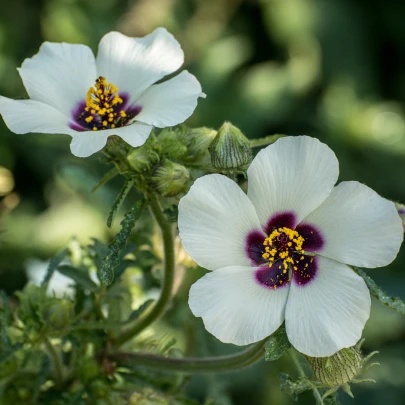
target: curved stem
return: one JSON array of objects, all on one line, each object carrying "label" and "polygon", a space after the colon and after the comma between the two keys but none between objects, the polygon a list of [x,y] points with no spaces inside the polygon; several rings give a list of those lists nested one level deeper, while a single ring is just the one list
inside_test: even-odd
[{"label": "curved stem", "polygon": [[170,358],[156,355],[131,353],[117,353],[108,355],[109,359],[115,361],[121,366],[131,367],[132,366],[137,367],[141,366],[154,369],[161,371],[174,372],[192,374],[227,372],[244,368],[249,366],[264,357],[264,340],[253,345],[241,352],[235,354],[224,356],[200,358]]},{"label": "curved stem", "polygon": [[63,379],[63,371],[60,357],[55,348],[49,340],[50,339],[45,339],[44,341],[45,345],[49,352],[54,364],[55,372],[55,379],[57,384],[58,384],[62,383]]},{"label": "curved stem", "polygon": [[[302,367],[302,366],[298,359],[294,350],[295,349],[289,349],[289,354],[299,373],[300,377],[306,378],[306,374]],[[323,400],[321,395],[316,387],[312,383],[309,379],[308,381],[311,386],[313,393],[314,396],[318,404],[323,405]]]},{"label": "curved stem", "polygon": [[116,345],[119,346],[131,339],[138,334],[162,315],[165,311],[170,300],[174,281],[175,260],[174,251],[174,241],[172,227],[170,223],[168,223],[163,213],[159,203],[155,195],[151,195],[149,201],[151,210],[157,223],[161,229],[164,247],[164,278],[160,297],[150,311],[146,315],[135,322],[133,326],[124,331],[115,341]]}]

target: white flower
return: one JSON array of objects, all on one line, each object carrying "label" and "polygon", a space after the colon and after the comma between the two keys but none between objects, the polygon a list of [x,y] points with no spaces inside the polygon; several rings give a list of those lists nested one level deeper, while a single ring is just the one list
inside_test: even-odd
[{"label": "white flower", "polygon": [[181,123],[191,115],[196,107],[198,97],[204,96],[199,82],[193,75],[186,71],[163,83],[153,84],[177,70],[184,63],[184,55],[180,45],[166,29],[160,28],[142,38],[130,38],[118,32],[109,32],[100,41],[97,58],[87,46],[75,44],[44,42],[37,55],[24,61],[19,71],[30,100],[14,100],[0,96],[0,113],[9,129],[18,134],[33,132],[57,134],[67,134],[72,136],[71,150],[75,156],[86,157],[105,147],[109,135],[117,135],[134,147],[140,146],[145,142],[154,126],[161,128]]},{"label": "white flower", "polygon": [[370,312],[370,295],[363,279],[345,264],[371,268],[387,265],[396,257],[403,238],[401,221],[393,203],[381,197],[368,187],[357,182],[343,182],[334,187],[338,177],[338,162],[334,153],[324,144],[313,138],[301,136],[283,138],[258,153],[248,170],[249,185],[247,195],[232,181],[223,175],[211,174],[198,179],[179,204],[179,223],[180,235],[185,249],[199,265],[213,271],[207,274],[195,283],[190,290],[189,302],[192,312],[203,319],[206,329],[223,342],[244,345],[258,341],[270,335],[285,321],[288,338],[298,351],[313,357],[329,356],[341,349],[355,344],[359,339]]}]

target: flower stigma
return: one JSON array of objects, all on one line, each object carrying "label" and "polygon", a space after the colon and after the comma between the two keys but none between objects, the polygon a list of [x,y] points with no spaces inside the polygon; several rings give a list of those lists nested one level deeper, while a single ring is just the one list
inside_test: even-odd
[{"label": "flower stigma", "polygon": [[94,86],[90,87],[87,93],[85,101],[85,107],[79,115],[78,118],[80,125],[90,130],[96,131],[106,129],[113,129],[117,127],[121,127],[127,125],[132,118],[140,112],[134,109],[130,113],[123,108],[125,104],[119,93],[119,89],[111,83],[108,83],[104,77],[101,76],[96,79]]},{"label": "flower stigma", "polygon": [[287,273],[290,264],[293,268],[293,270],[298,270],[298,266],[294,266],[295,263],[293,258],[293,254],[299,254],[301,255],[298,260],[304,260],[304,251],[302,248],[305,239],[296,231],[286,227],[282,227],[272,231],[270,235],[264,240],[263,245],[265,247],[265,251],[262,255],[263,259],[268,260],[268,264],[270,268],[276,261],[282,260],[279,269],[283,269],[283,273]]}]

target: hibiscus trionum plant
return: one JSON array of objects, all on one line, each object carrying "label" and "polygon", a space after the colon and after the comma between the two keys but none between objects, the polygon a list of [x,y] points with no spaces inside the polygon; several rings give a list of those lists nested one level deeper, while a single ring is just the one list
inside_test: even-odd
[{"label": "hibiscus trionum plant", "polygon": [[[0,96],[0,114],[11,131],[21,135],[30,132],[65,134],[72,136],[71,151],[77,157],[87,157],[99,151],[101,160],[109,167],[96,189],[114,177],[122,177],[123,186],[106,219],[110,228],[124,201],[130,209],[124,213],[118,232],[108,245],[96,239],[84,246],[74,239],[42,269],[28,271],[32,281],[13,296],[0,295],[0,394],[2,403],[59,404],[198,404],[184,393],[188,374],[231,372],[263,360],[274,362],[286,353],[300,375],[297,380],[282,372],[279,388],[296,399],[303,391],[312,390],[316,403],[338,404],[338,388],[353,396],[350,384],[373,381],[364,376],[375,352],[365,355],[361,349],[363,329],[370,315],[371,295],[395,311],[405,314],[405,303],[389,296],[360,268],[384,267],[394,261],[403,240],[403,206],[385,199],[365,185],[352,180],[338,183],[339,163],[331,148],[313,137],[276,135],[248,140],[240,130],[227,121],[218,130],[206,127],[190,128],[183,123],[196,109],[199,97],[206,97],[198,80],[185,70],[167,81],[159,81],[181,67],[184,57],[180,44],[162,27],[143,38],[130,38],[113,31],[102,38],[96,59],[90,49],[82,45],[44,43],[37,55],[25,61],[19,71],[30,99],[21,101]],[[154,338],[154,327],[170,308],[175,311],[182,297],[180,283],[189,290],[189,306],[194,316],[202,318],[206,331],[225,344],[247,347],[225,356],[191,357],[183,352],[172,337]],[[160,294],[148,294],[148,283],[138,281],[159,272]],[[190,287],[186,280],[195,279],[198,265],[207,272]],[[55,294],[55,281],[63,279],[64,287]],[[156,234],[152,222],[161,230]]]}]

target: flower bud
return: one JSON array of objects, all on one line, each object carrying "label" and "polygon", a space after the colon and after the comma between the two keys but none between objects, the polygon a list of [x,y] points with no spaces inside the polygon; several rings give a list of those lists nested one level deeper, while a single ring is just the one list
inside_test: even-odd
[{"label": "flower bud", "polygon": [[363,359],[360,351],[355,347],[348,348],[344,348],[333,355],[329,357],[321,357],[315,358],[311,357],[307,357],[307,359],[310,364],[315,377],[319,381],[329,387],[344,385],[354,379],[361,372],[363,365]]},{"label": "flower bud", "polygon": [[207,157],[209,157],[209,153],[208,149],[215,137],[218,132],[210,128],[204,127],[200,127],[198,128],[191,128],[183,134],[184,142],[187,148],[187,154],[185,157],[185,161],[195,163],[202,160]]},{"label": "flower bud", "polygon": [[252,160],[252,154],[249,141],[248,140],[239,129],[228,122],[225,122],[219,130],[216,136],[209,147],[211,158],[211,162],[214,168],[219,169],[236,169],[241,168],[250,164]]},{"label": "flower bud", "polygon": [[405,232],[405,205],[399,203],[395,203],[395,205],[397,209],[399,215],[402,221],[403,227]]},{"label": "flower bud", "polygon": [[159,161],[159,157],[157,153],[148,145],[144,145],[133,150],[128,154],[127,159],[131,167],[138,173],[142,173],[149,170]]},{"label": "flower bud", "polygon": [[152,175],[152,181],[157,190],[161,195],[165,197],[169,197],[174,196],[180,193],[185,191],[187,183],[189,179],[189,171],[183,166],[179,164],[172,162],[166,158],[155,170]]},{"label": "flower bud", "polygon": [[74,308],[73,303],[67,300],[57,300],[47,305],[44,309],[44,320],[49,327],[55,330],[60,330],[69,325],[74,317]]}]

